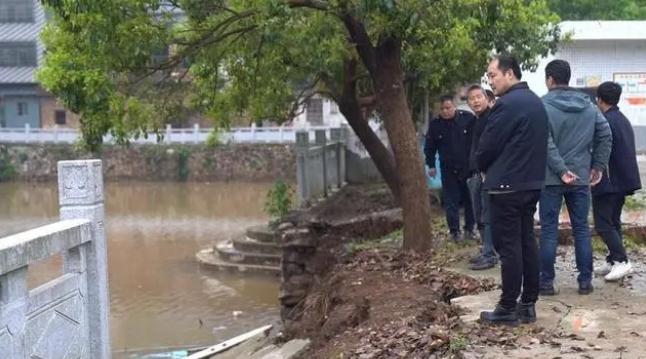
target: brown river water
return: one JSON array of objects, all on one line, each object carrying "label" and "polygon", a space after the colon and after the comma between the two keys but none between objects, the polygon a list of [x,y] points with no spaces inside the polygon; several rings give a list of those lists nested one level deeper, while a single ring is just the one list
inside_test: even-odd
[{"label": "brown river water", "polygon": [[[262,211],[265,195],[271,184],[243,183],[176,183],[121,182],[106,184],[106,202],[112,346],[115,358],[129,357],[131,351],[153,352],[169,348],[211,345],[278,319],[278,280],[270,277],[222,273],[199,267],[194,257],[198,250],[234,236],[242,235],[246,226],[267,222],[267,217]],[[0,183],[0,237],[56,221],[58,217],[57,190],[55,183]],[[30,286],[34,287],[61,273],[61,258],[55,257],[47,261],[31,266],[29,272]]]}]

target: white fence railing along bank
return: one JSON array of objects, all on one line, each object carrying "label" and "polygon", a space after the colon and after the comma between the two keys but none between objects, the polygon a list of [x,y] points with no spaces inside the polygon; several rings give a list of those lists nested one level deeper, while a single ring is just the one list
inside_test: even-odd
[{"label": "white fence railing along bank", "polygon": [[[263,127],[252,126],[248,127],[238,127],[218,133],[218,139],[224,143],[296,143],[296,131],[306,131],[310,133],[310,138],[314,139],[316,130],[325,130],[328,138],[330,138],[330,130],[336,127],[326,126],[292,127],[283,126],[271,127]],[[51,128],[32,128],[28,124],[23,128],[0,128],[0,143],[65,143],[70,144],[76,142],[81,136],[80,131],[76,129],[55,127]],[[154,133],[149,133],[146,138],[142,137],[130,139],[130,143],[141,144],[153,144],[157,143],[172,144],[205,143],[213,131],[213,128],[201,128],[198,124],[191,128],[173,128],[169,125],[160,134],[160,138]],[[104,138],[104,143],[114,143],[113,137],[107,134]]]}]

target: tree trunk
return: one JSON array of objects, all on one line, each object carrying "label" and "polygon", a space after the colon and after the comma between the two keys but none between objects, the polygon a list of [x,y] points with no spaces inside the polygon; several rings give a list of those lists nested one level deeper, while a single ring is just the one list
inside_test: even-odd
[{"label": "tree trunk", "polygon": [[394,158],[390,152],[370,127],[368,121],[364,116],[358,100],[354,94],[346,94],[340,98],[339,105],[340,112],[344,115],[349,124],[364,146],[372,159],[377,169],[380,173],[388,186],[395,199],[396,203],[400,204],[400,183]]},{"label": "tree trunk", "polygon": [[376,66],[372,75],[374,80],[379,111],[383,118],[394,154],[400,181],[401,204],[403,212],[404,228],[404,249],[422,251],[432,248],[431,232],[431,213],[427,185],[425,180],[423,163],[405,91],[403,73],[401,65],[401,46],[399,42],[393,39],[384,39],[376,48]]}]

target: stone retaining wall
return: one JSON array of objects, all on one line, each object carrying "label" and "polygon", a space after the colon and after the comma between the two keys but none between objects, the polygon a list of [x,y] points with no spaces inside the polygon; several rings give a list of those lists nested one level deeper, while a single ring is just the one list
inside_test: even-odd
[{"label": "stone retaining wall", "polygon": [[72,145],[50,144],[19,145],[10,144],[0,144],[0,169],[14,179],[21,180],[54,181],[57,174],[56,165],[58,161],[92,158],[103,159],[104,175],[107,180],[173,180],[206,181],[238,180],[251,181],[269,181],[279,179],[295,182],[296,166],[296,157],[293,145],[275,144],[242,144],[224,145],[213,148],[202,145],[133,145],[128,147],[105,146],[99,154],[90,154],[77,151]]}]

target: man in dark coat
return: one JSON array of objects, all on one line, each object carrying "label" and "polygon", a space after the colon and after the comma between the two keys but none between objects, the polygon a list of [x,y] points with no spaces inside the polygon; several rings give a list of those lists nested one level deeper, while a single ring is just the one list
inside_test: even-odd
[{"label": "man in dark coat", "polygon": [[425,146],[426,163],[429,168],[429,176],[436,177],[435,154],[439,153],[442,187],[442,200],[446,216],[447,223],[453,240],[460,240],[460,204],[464,205],[464,220],[465,238],[474,239],[473,231],[475,222],[469,190],[467,186],[466,181],[469,176],[469,157],[472,135],[472,130],[475,119],[474,115],[468,112],[456,109],[452,96],[442,96],[441,101],[441,108],[440,115],[429,123]]},{"label": "man in dark coat", "polygon": [[609,252],[605,264],[595,272],[604,276],[607,281],[617,281],[632,272],[632,266],[628,260],[623,243],[620,218],[626,196],[631,195],[637,190],[641,188],[640,174],[636,158],[636,151],[634,133],[630,122],[617,107],[622,91],[621,86],[613,82],[605,82],[597,89],[597,102],[600,109],[604,114],[611,128],[613,139],[608,168],[604,174],[600,183],[593,188],[593,213],[596,230],[607,246]]},{"label": "man in dark coat", "polygon": [[487,192],[482,189],[482,175],[478,169],[475,159],[481,135],[486,125],[489,114],[491,101],[487,93],[483,87],[479,85],[471,85],[467,91],[467,102],[472,111],[476,114],[477,118],[473,127],[473,135],[469,160],[469,164],[471,176],[467,181],[467,184],[471,193],[471,198],[475,216],[482,243],[481,251],[478,256],[472,259],[470,269],[475,270],[484,270],[494,267],[498,261],[497,255],[494,250],[489,219],[489,196]]},{"label": "man in dark coat", "polygon": [[520,321],[528,323],[536,320],[535,303],[538,299],[539,271],[538,249],[534,234],[534,215],[545,177],[548,135],[548,117],[542,102],[529,88],[526,82],[521,82],[522,73],[516,58],[501,54],[490,62],[486,73],[493,91],[499,97],[491,112],[476,154],[478,169],[485,173],[483,186],[490,194],[490,216],[494,246],[500,257],[502,284],[502,294],[494,310],[482,312],[480,316],[482,322],[515,325]]}]

